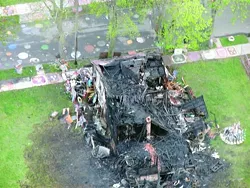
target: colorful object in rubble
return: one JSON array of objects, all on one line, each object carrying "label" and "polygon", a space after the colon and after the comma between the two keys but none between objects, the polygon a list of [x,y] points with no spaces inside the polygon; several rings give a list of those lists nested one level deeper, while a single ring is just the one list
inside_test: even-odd
[{"label": "colorful object in rubble", "polygon": [[219,134],[221,135],[220,136],[222,140],[223,141],[228,144],[232,145],[236,145],[236,144],[238,145],[244,142],[245,138],[245,134],[244,130],[240,127],[240,122],[239,122],[237,123],[236,123],[229,127],[224,128],[223,132]]},{"label": "colorful object in rubble", "polygon": [[90,87],[92,86],[92,80],[89,79],[87,82],[87,86]]},{"label": "colorful object in rubble", "polygon": [[173,77],[176,78],[177,78],[178,71],[176,70],[174,70],[173,73]]},{"label": "colorful object in rubble", "polygon": [[93,97],[92,102],[94,105],[97,101],[97,95],[96,93]]},{"label": "colorful object in rubble", "polygon": [[181,104],[180,100],[177,99],[171,96],[169,98],[172,105],[176,106],[180,106]]},{"label": "colorful object in rubble", "polygon": [[147,151],[148,151],[150,155],[151,161],[151,165],[156,165],[157,163],[157,159],[158,159],[155,149],[150,143],[146,143],[144,148],[146,152]]}]

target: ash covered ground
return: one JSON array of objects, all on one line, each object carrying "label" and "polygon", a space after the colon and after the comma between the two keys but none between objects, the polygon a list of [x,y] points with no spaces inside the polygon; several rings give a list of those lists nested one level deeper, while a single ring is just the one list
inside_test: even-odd
[{"label": "ash covered ground", "polygon": [[38,125],[30,137],[33,142],[33,145],[27,148],[25,152],[25,156],[29,169],[27,176],[27,181],[20,183],[21,187],[68,187],[72,188],[76,187],[91,188],[91,187],[98,188],[107,188],[114,184],[116,180],[117,174],[112,171],[105,161],[100,161],[92,157],[91,152],[91,148],[85,145],[82,132],[72,129],[68,130],[66,125],[56,121],[50,122],[45,122],[44,124]]}]

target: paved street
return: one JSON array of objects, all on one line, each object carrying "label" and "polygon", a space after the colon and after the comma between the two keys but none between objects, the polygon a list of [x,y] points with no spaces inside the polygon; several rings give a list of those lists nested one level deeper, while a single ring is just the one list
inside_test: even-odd
[{"label": "paved street", "polygon": [[[213,34],[216,37],[235,34],[240,33],[250,34],[250,16],[248,16],[248,18],[242,22],[240,19],[237,19],[235,23],[233,25],[232,21],[233,17],[234,17],[232,12],[229,7],[221,14],[218,14],[216,17]],[[250,10],[250,7],[249,8]]]},{"label": "paved street", "polygon": [[[29,65],[47,62],[54,61],[55,57],[58,53],[58,42],[59,36],[56,24],[49,21],[41,21],[41,23],[33,23],[32,21],[37,18],[48,16],[48,12],[41,2],[38,7],[31,3],[30,5],[25,4],[25,5],[19,7],[13,7],[11,11],[11,15],[16,14],[20,14],[21,25],[19,27],[18,39],[11,39],[6,46],[0,44],[0,69],[5,69],[12,68],[16,65],[18,60],[22,60],[23,65]],[[78,49],[81,54],[79,59],[93,57],[98,57],[99,53],[108,50],[108,42],[106,39],[108,19],[105,16],[98,18],[92,15],[86,15],[79,18]],[[115,51],[121,52],[130,50],[150,48],[155,47],[154,44],[155,34],[151,26],[151,22],[148,18],[144,23],[137,23],[140,31],[141,37],[136,39],[131,39],[127,37],[119,37],[117,43]],[[250,17],[243,22],[241,20],[237,20],[233,26],[232,21],[233,15],[229,8],[221,14],[217,15],[213,35],[215,37],[240,33],[250,33]],[[64,21],[63,28],[64,31],[67,35],[65,44],[67,51],[67,59],[73,59],[71,53],[74,52],[74,18]],[[134,21],[137,21],[138,15],[133,16]],[[90,3],[88,2],[82,1],[82,3]],[[40,11],[36,12],[38,8]]]},{"label": "paved street", "polygon": [[[0,45],[0,68],[3,69],[13,68],[17,61],[18,60],[22,60],[23,65],[30,65],[39,63],[54,61],[55,57],[58,53],[58,40],[59,38],[58,31],[55,23],[41,23],[36,24],[30,23],[20,25],[21,30],[18,35],[18,39],[11,41],[6,45]],[[106,17],[97,18],[94,16],[87,15],[79,18],[78,47],[78,51],[82,54],[78,59],[93,57],[98,57],[100,52],[108,51],[108,42],[106,39],[108,21]],[[141,49],[150,48],[154,47],[154,39],[155,35],[153,30],[151,28],[150,21],[146,20],[144,23],[138,24],[141,36],[137,40],[126,37],[118,37],[117,44],[115,50],[119,52]],[[67,34],[65,46],[67,50],[67,59],[73,59],[71,53],[74,52],[74,19],[65,21],[63,25],[64,32]],[[138,19],[136,14],[134,20]]]}]

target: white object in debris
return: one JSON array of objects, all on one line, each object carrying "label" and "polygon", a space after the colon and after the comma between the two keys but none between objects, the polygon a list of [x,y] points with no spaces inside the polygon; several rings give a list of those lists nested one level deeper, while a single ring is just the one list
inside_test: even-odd
[{"label": "white object in debris", "polygon": [[40,64],[39,64],[35,66],[37,72],[38,72],[43,70],[43,66]]},{"label": "white object in debris", "polygon": [[120,185],[126,186],[124,187],[128,186],[128,183],[126,179],[122,179],[120,183],[122,184]]},{"label": "white object in debris", "polygon": [[71,117],[74,122],[76,119],[77,119],[75,115]]},{"label": "white object in debris", "polygon": [[222,140],[223,141],[228,144],[230,145],[234,145],[238,144],[238,145],[244,142],[245,138],[245,134],[244,130],[240,127],[240,122],[233,124],[232,126],[228,127],[225,128],[221,134],[220,132],[220,136]]},{"label": "white object in debris", "polygon": [[59,112],[56,111],[52,112],[53,113],[49,116],[53,118],[54,118],[59,114],[57,113]]},{"label": "white object in debris", "polygon": [[97,131],[101,133],[103,135],[105,135],[106,132],[102,125],[101,121],[100,120],[100,119],[95,116],[93,117],[95,118],[93,118],[96,125],[96,127]]},{"label": "white object in debris", "polygon": [[214,158],[218,159],[219,158],[221,157],[219,156],[218,152],[214,152],[211,156]]},{"label": "white object in debris", "polygon": [[121,184],[119,183],[117,183],[113,185],[112,188],[120,188],[121,186]]},{"label": "white object in debris", "polygon": [[63,80],[66,81],[67,79],[67,77],[65,73],[63,71],[62,76]]},{"label": "white object in debris", "polygon": [[71,80],[70,83],[72,88],[74,88],[76,85],[76,80]]},{"label": "white object in debris", "polygon": [[92,151],[92,153],[93,157],[98,158],[104,158],[109,156],[110,154],[110,149],[103,146],[99,146],[99,145],[95,147]]},{"label": "white object in debris", "polygon": [[150,140],[151,138],[151,118],[149,115],[146,119],[146,124],[147,122],[146,126],[147,134],[147,140]]},{"label": "white object in debris", "polygon": [[183,49],[175,49],[174,51],[174,55],[179,55],[183,53]]},{"label": "white object in debris", "polygon": [[66,65],[64,64],[60,65],[59,69],[60,68],[62,72],[66,72],[68,69]]}]

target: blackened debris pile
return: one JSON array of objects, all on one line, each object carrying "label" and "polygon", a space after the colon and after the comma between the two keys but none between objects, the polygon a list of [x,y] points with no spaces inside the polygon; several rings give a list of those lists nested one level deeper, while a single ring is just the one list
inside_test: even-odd
[{"label": "blackened debris pile", "polygon": [[206,107],[203,96],[197,97],[194,96],[191,88],[187,86],[182,86],[176,82],[176,72],[172,75],[167,68],[163,66],[162,58],[160,54],[151,53],[144,56],[117,59],[105,64],[94,64],[94,71],[96,78],[95,84],[99,102],[101,109],[101,115],[106,123],[110,138],[113,142],[112,147],[113,152],[119,156],[119,159],[115,166],[120,174],[121,178],[126,180],[126,184],[124,185],[124,181],[116,186],[134,186],[158,185],[178,187],[199,186],[204,185],[209,176],[223,167],[222,163],[218,158],[213,156],[208,146],[204,143],[205,135],[209,131],[209,127],[204,121],[208,116]]},{"label": "blackened debris pile", "polygon": [[169,71],[162,65],[162,59],[160,55],[156,54],[149,54],[148,56],[142,57],[119,59],[113,61],[105,65],[101,65],[95,66],[96,78],[96,88],[99,102],[103,111],[103,114],[107,123],[110,127],[113,134],[112,136],[117,143],[120,140],[141,136],[141,131],[145,126],[146,118],[150,116],[151,125],[157,129],[152,129],[152,135],[155,134],[154,131],[163,132],[170,132],[180,137],[185,133],[191,136],[196,136],[206,129],[206,126],[203,119],[207,117],[207,110],[202,96],[195,99],[190,93],[190,88],[185,89],[173,81],[174,78],[170,75]]},{"label": "blackened debris pile", "polygon": [[223,168],[223,163],[216,157],[212,157],[211,152],[208,148],[202,151],[193,153],[190,150],[189,146],[184,138],[181,140],[176,140],[176,136],[167,135],[162,141],[154,140],[149,143],[143,142],[136,142],[132,141],[128,143],[123,142],[118,144],[119,158],[115,165],[115,167],[120,174],[121,179],[125,178],[131,187],[151,185],[151,187],[156,187],[157,183],[163,187],[206,187],[207,183],[210,179],[212,174]]},{"label": "blackened debris pile", "polygon": [[223,168],[223,164],[216,153],[216,156],[207,144],[207,138],[206,134],[211,129],[205,121],[208,115],[203,96],[195,97],[190,87],[186,85],[183,79],[184,85],[179,84],[176,80],[177,71],[171,73],[163,64],[161,55],[156,53],[149,53],[135,56],[117,58],[107,62],[98,60],[92,62],[93,66],[92,76],[88,76],[94,86],[93,96],[97,96],[95,102],[90,103],[96,111],[93,124],[87,123],[84,129],[88,142],[92,145],[95,156],[106,157],[112,154],[116,156],[115,160],[110,160],[110,164],[115,163],[114,167],[119,173],[121,182],[114,185],[114,187],[156,187],[157,185],[163,187],[194,187],[205,186],[212,174]]}]

